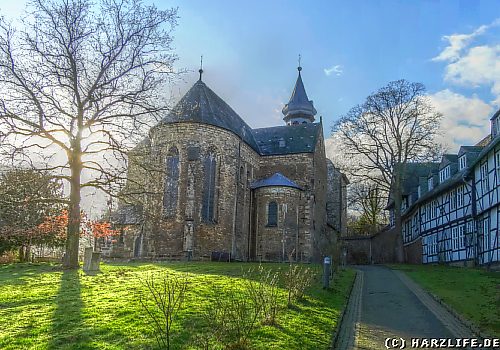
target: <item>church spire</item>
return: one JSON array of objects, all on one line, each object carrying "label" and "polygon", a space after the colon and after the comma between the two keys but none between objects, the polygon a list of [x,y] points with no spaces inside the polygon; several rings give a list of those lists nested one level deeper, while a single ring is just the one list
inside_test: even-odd
[{"label": "church spire", "polygon": [[293,91],[289,101],[284,107],[282,111],[284,115],[284,121],[289,125],[299,124],[306,123],[311,123],[315,121],[314,115],[317,113],[313,105],[313,101],[308,99],[301,76],[301,72],[302,68],[300,64],[300,54],[299,56],[298,77]]}]

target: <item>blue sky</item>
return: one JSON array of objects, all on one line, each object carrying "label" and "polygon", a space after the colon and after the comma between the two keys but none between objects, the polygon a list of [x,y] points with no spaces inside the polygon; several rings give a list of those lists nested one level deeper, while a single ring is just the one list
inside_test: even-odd
[{"label": "blue sky", "polygon": [[[295,81],[298,54],[302,54],[303,78],[306,89],[324,123],[327,137],[334,121],[353,106],[363,101],[365,97],[390,81],[401,78],[424,83],[433,103],[445,116],[443,127],[448,136],[443,138],[455,152],[459,144],[476,143],[488,130],[489,117],[500,106],[500,4],[498,0],[486,1],[409,1],[405,0],[325,1],[257,1],[178,0],[174,1],[154,1],[159,8],[179,7],[179,24],[174,33],[174,46],[179,58],[176,67],[192,69],[174,89],[180,95],[196,81],[200,55],[204,56],[204,81],[253,127],[282,125],[280,109],[287,102]],[[25,1],[0,0],[0,12],[16,18],[24,6]]]}]

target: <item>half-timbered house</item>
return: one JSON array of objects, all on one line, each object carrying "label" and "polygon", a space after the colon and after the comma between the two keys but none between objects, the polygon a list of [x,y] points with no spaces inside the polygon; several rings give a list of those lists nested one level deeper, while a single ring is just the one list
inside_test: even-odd
[{"label": "half-timbered house", "polygon": [[[440,263],[490,265],[500,263],[499,227],[500,219],[500,110],[491,117],[491,134],[475,146],[462,146],[457,154],[444,154],[440,163],[411,163],[400,167],[403,177],[402,220],[402,234],[406,260],[413,263]],[[389,201],[388,207],[393,218],[394,203]]]}]

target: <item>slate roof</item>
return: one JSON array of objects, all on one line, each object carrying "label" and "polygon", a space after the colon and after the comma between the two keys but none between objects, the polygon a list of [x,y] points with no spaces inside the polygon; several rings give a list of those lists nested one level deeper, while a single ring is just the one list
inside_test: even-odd
[{"label": "slate roof", "polygon": [[[237,135],[260,155],[282,155],[300,153],[313,153],[319,136],[322,131],[322,123],[312,123],[253,129],[245,123],[243,119],[226,103],[201,81],[199,79],[160,123],[197,122],[216,126],[231,131]],[[296,103],[310,102],[310,107],[316,112],[312,106],[312,100],[308,102],[300,75],[290,101]]]},{"label": "slate roof", "polygon": [[457,183],[463,182],[466,171],[462,170],[453,175],[442,183],[440,183],[431,190],[421,196],[416,202],[412,204],[412,206],[418,203],[420,203],[455,186]]},{"label": "slate roof", "polygon": [[253,134],[259,147],[261,155],[276,155],[300,153],[311,153],[315,151],[315,148],[319,135],[322,131],[322,127],[321,123],[308,123],[304,124],[253,129]]},{"label": "slate roof", "polygon": [[252,133],[252,130],[234,110],[199,79],[176,105],[167,116],[162,119],[161,123],[192,122],[197,122],[216,126],[231,131],[237,135],[258,153],[259,149]]},{"label": "slate roof", "polygon": [[487,146],[483,148],[481,152],[480,152],[472,163],[468,165],[468,171],[467,175],[469,175],[473,173],[473,169],[481,160],[484,156],[497,146],[500,142],[500,135],[491,140],[490,142]]},{"label": "slate roof", "polygon": [[285,176],[278,172],[267,178],[258,180],[257,180],[250,185],[251,188],[254,189],[265,187],[289,187],[301,190],[303,189],[293,181],[289,179]]},{"label": "slate roof", "polygon": [[[421,178],[427,178],[431,173],[435,173],[439,169],[440,163],[428,162],[426,163],[406,163],[402,177],[402,192],[403,196],[410,195],[417,190],[418,186],[420,183]],[[391,189],[387,204],[386,209],[390,208],[393,204],[392,189]]]},{"label": "slate roof", "polygon": [[496,119],[494,118],[500,117],[500,108],[498,111],[494,113],[492,117],[491,116],[490,120]]},{"label": "slate roof", "polygon": [[301,76],[299,66],[299,72],[297,80],[293,91],[289,101],[283,108],[282,112],[285,116],[285,119],[288,119],[294,115],[305,115],[311,117],[314,121],[314,116],[317,112],[313,105],[313,101],[308,99]]},{"label": "slate roof", "polygon": [[483,148],[483,146],[461,146],[459,150],[458,156],[460,156],[464,154],[465,153],[479,153]]},{"label": "slate roof", "polygon": [[453,164],[458,162],[458,155],[456,154],[444,154],[442,157],[440,168],[441,169],[449,165],[449,164]]}]

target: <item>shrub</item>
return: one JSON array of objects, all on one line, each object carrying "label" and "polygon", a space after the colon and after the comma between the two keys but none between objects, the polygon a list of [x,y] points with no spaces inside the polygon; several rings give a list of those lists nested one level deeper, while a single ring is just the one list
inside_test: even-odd
[{"label": "shrub", "polygon": [[288,297],[288,306],[290,307],[294,301],[299,300],[303,298],[306,291],[311,285],[315,277],[313,269],[301,265],[295,264],[290,264],[288,269],[284,275],[284,280],[287,291]]},{"label": "shrub", "polygon": [[145,280],[141,281],[147,289],[147,295],[140,296],[140,302],[150,319],[157,342],[161,348],[169,350],[170,348],[172,324],[178,312],[182,307],[185,295],[188,288],[187,276],[179,277],[175,275],[170,275],[165,272],[156,279],[154,274],[147,276]]}]

